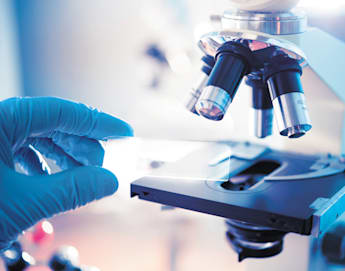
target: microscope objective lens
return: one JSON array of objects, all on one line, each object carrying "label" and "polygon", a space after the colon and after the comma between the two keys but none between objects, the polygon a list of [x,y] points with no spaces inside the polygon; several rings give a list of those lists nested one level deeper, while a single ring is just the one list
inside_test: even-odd
[{"label": "microscope objective lens", "polygon": [[254,133],[257,138],[264,138],[268,136],[272,135],[273,119],[273,106],[270,97],[269,90],[267,84],[263,81],[262,77],[255,78],[250,76],[248,76],[245,83],[252,88],[252,106],[254,110]]},{"label": "microscope objective lens", "polygon": [[275,117],[278,125],[279,131],[282,136],[286,136],[290,138],[298,138],[304,135],[312,128],[305,100],[304,93],[300,78],[303,71],[297,61],[285,55],[278,55],[273,57],[270,64],[265,67],[264,76],[268,86],[273,106]]},{"label": "microscope objective lens", "polygon": [[250,49],[237,42],[227,42],[218,49],[216,55],[216,61],[212,70],[209,76],[208,81],[196,105],[197,112],[202,116],[211,120],[221,120],[226,112],[233,99],[242,80],[248,69],[248,65],[243,55],[250,55],[251,53]]},{"label": "microscope objective lens", "polygon": [[225,91],[219,87],[207,86],[203,91],[196,105],[196,109],[198,113],[202,116],[211,120],[219,120],[223,119],[225,113],[231,102],[230,95]]},{"label": "microscope objective lens", "polygon": [[196,105],[202,93],[202,92],[206,85],[208,81],[209,76],[214,66],[215,62],[213,57],[209,55],[206,55],[202,57],[203,66],[201,67],[202,74],[197,84],[189,93],[185,103],[186,108],[191,112],[197,115],[199,114],[196,108]]}]

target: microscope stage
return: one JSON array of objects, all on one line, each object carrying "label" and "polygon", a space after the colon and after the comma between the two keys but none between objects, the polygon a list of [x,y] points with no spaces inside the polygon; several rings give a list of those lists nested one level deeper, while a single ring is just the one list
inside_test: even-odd
[{"label": "microscope stage", "polygon": [[288,232],[293,232],[308,235],[315,231],[316,235],[320,234],[331,223],[345,211],[345,192],[344,163],[339,162],[339,158],[333,157],[310,156],[271,150],[261,146],[247,143],[240,143],[229,142],[225,143],[211,143],[176,162],[167,164],[156,170],[150,175],[134,181],[131,185],[131,197],[137,196],[141,199],[167,205],[191,210],[268,227]]}]

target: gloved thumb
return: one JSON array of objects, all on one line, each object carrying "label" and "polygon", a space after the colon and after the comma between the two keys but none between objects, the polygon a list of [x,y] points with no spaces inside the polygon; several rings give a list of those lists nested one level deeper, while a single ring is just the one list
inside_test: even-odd
[{"label": "gloved thumb", "polygon": [[83,166],[68,170],[55,174],[42,177],[45,184],[44,186],[45,191],[43,191],[44,196],[40,200],[40,204],[44,206],[47,211],[48,216],[54,215],[56,213],[74,209],[80,206],[82,206],[94,200],[113,194],[118,189],[118,182],[116,177],[109,171],[101,167],[87,166]]},{"label": "gloved thumb", "polygon": [[70,210],[88,203],[94,200],[113,194],[118,189],[118,182],[116,177],[109,171],[100,167],[88,166],[84,166],[75,168],[51,175],[31,176],[26,176],[18,173],[6,167],[0,162],[0,170],[3,178],[0,183],[0,190],[5,191],[0,200],[0,250],[5,247],[8,242],[16,238],[16,236],[42,219],[50,217],[58,213]]}]

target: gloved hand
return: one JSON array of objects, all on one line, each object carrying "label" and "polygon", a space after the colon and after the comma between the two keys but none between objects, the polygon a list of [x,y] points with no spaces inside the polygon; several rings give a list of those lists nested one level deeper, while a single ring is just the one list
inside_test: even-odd
[{"label": "gloved hand", "polygon": [[[81,206],[91,201],[114,193],[117,189],[118,185],[116,177],[110,172],[100,167],[103,161],[104,151],[98,140],[104,140],[120,136],[132,136],[133,132],[128,124],[114,117],[83,105],[56,98],[44,97],[40,98],[13,98],[0,102],[0,250],[5,248],[24,230],[30,227],[43,218]],[[56,161],[63,171],[52,175],[47,175],[48,171],[38,153]],[[15,162],[19,164],[27,171],[28,175],[17,173],[14,169]]]}]

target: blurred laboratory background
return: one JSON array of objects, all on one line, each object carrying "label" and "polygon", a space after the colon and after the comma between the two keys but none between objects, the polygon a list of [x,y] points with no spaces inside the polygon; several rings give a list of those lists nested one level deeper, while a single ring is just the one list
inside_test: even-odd
[{"label": "blurred laboratory background", "polygon": [[[33,0],[0,0],[0,63],[1,99],[16,96],[55,96],[84,103],[120,117],[131,124],[138,138],[146,139],[148,143],[113,144],[106,152],[106,166],[119,175],[120,189],[116,195],[72,212],[49,219],[55,230],[54,241],[41,245],[23,241],[26,248],[40,260],[45,262],[60,245],[72,245],[79,250],[80,260],[83,264],[95,266],[102,270],[182,271],[187,270],[246,270],[246,263],[238,263],[236,254],[231,249],[225,239],[225,227],[223,219],[183,210],[164,210],[158,205],[130,198],[129,187],[131,180],[155,165],[151,163],[146,166],[142,164],[140,170],[131,164],[138,149],[147,153],[147,160],[167,160],[191,144],[172,148],[166,140],[191,140],[195,141],[229,139],[254,140],[250,131],[250,112],[235,114],[244,107],[249,107],[249,91],[240,91],[229,112],[221,122],[213,122],[196,116],[185,110],[183,101],[199,75],[201,54],[196,45],[199,36],[214,29],[209,21],[210,15],[220,14],[230,5],[228,0],[207,1],[203,0],[134,0],[130,1],[118,0],[63,0],[55,1]],[[345,40],[345,4],[338,0],[301,0],[299,5],[307,11],[309,25],[320,28],[341,40]],[[287,238],[284,254],[267,260],[262,268],[258,260],[246,260],[256,263],[256,270],[281,270],[273,267],[282,264],[289,265],[291,270],[305,270],[308,264],[308,238],[290,234]],[[298,252],[302,257],[297,261],[283,261],[283,256]],[[286,245],[297,238],[301,239],[299,247]]]}]

